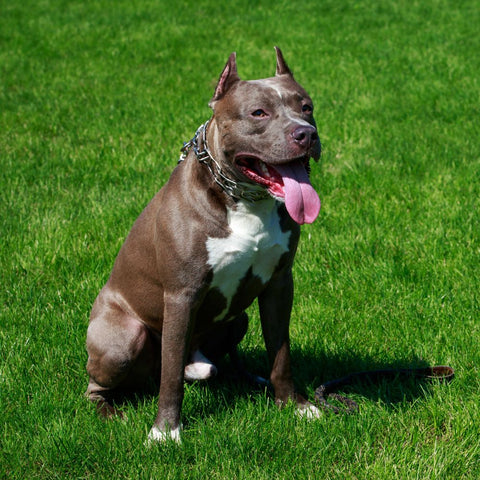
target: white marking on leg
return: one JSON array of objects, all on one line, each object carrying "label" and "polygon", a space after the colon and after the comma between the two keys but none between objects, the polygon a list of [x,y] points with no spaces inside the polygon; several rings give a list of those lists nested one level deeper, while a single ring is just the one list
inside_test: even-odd
[{"label": "white marking on leg", "polygon": [[147,445],[150,445],[154,442],[161,443],[165,443],[170,440],[176,442],[174,443],[180,444],[181,442],[180,432],[181,430],[180,426],[174,429],[166,431],[162,431],[157,426],[153,426],[148,435],[147,441]]},{"label": "white marking on leg", "polygon": [[321,417],[321,412],[315,405],[311,404],[306,404],[308,405],[298,406],[296,410],[296,415],[307,420],[311,420],[316,419]]},{"label": "white marking on leg", "polygon": [[186,381],[192,381],[205,380],[214,376],[217,374],[217,369],[214,364],[201,353],[199,349],[193,353],[192,362],[185,367],[184,373],[184,377]]}]

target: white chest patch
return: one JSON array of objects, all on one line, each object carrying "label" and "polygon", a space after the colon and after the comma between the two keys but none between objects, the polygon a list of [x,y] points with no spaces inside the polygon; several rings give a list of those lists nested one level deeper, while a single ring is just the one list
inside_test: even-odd
[{"label": "white chest patch", "polygon": [[251,267],[253,275],[258,276],[264,285],[269,281],[281,257],[287,250],[291,231],[283,232],[280,227],[280,220],[276,202],[273,198],[260,201],[253,204],[239,200],[236,210],[228,209],[227,218],[231,233],[227,238],[208,238],[206,244],[208,255],[208,263],[213,269],[213,278],[211,287],[218,288],[227,300],[227,305],[223,312],[214,319],[220,320],[228,311],[233,297],[238,289],[241,280]]}]

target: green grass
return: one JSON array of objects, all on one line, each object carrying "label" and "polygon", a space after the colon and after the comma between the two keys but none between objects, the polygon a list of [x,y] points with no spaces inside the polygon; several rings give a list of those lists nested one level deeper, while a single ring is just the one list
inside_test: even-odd
[{"label": "green grass", "polygon": [[[480,319],[480,171],[479,148],[480,8],[475,0],[382,1],[235,1],[231,2],[85,1],[24,0],[0,5],[0,354],[0,477],[5,478],[177,478],[480,479]],[[83,395],[87,384],[84,343],[90,308],[133,221],[174,167],[182,144],[209,115],[208,100],[229,52],[237,50],[240,75],[248,79],[269,76],[274,72],[274,45],[280,45],[297,78],[313,96],[324,155],[311,176],[322,197],[323,209],[315,225],[305,227],[295,268],[296,298],[291,327],[294,370],[300,388],[311,396],[318,383],[357,370],[394,366],[453,365],[457,378],[449,385],[382,384],[357,386],[348,392],[360,405],[360,413],[348,416],[325,415],[310,424],[295,417],[290,407],[278,412],[270,396],[221,379],[209,385],[187,385],[183,413],[184,445],[147,448],[143,444],[156,412],[156,395],[148,395],[124,406],[129,421],[101,422]],[[265,374],[265,358],[257,313],[252,308],[250,332],[242,345],[242,354],[251,369]]]}]

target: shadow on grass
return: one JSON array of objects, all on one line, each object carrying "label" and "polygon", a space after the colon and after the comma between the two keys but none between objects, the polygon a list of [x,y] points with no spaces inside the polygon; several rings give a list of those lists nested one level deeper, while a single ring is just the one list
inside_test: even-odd
[{"label": "shadow on grass", "polygon": [[[425,368],[430,366],[424,361],[417,358],[401,359],[392,363],[379,362],[371,358],[352,355],[339,356],[313,355],[299,351],[292,351],[292,369],[298,391],[311,401],[315,401],[313,391],[322,383],[360,371],[370,371],[390,369],[399,370],[413,368]],[[208,416],[217,412],[230,409],[241,398],[254,401],[260,391],[273,398],[273,392],[264,386],[252,384],[236,371],[227,358],[219,363],[219,374],[211,380],[192,384],[188,387],[189,395],[195,397],[190,402],[197,415]],[[398,404],[413,403],[416,399],[428,396],[435,383],[428,379],[399,373],[385,378],[365,379],[354,381],[349,385],[342,387],[338,392],[352,398],[361,405],[364,401],[381,402],[385,408],[393,408]],[[121,408],[122,404],[129,403],[133,408],[158,396],[158,384],[152,381],[143,391],[131,393],[124,392],[114,397],[115,405]],[[242,354],[242,360],[247,370],[253,374],[268,378],[268,370],[265,352],[259,349]]]},{"label": "shadow on grass", "polygon": [[[345,353],[345,355],[318,355],[300,350],[293,350],[292,355],[292,369],[297,390],[312,402],[314,401],[314,391],[319,385],[352,375],[353,379],[349,385],[341,386],[336,392],[355,397],[356,401],[360,403],[364,399],[375,402],[379,401],[387,407],[402,403],[409,403],[427,395],[439,380],[414,375],[404,371],[410,369],[426,369],[431,366],[425,360],[418,358],[399,359],[393,362],[380,362],[374,358]],[[266,365],[265,357],[260,352],[250,352],[245,360],[248,369],[254,373],[264,376],[268,376],[268,371],[264,366],[260,374],[256,368],[260,365]],[[375,372],[377,371],[388,371],[388,373],[361,377],[356,380],[353,374],[360,372]]]},{"label": "shadow on grass", "polygon": [[[428,396],[439,379],[428,378],[421,370],[429,370],[430,365],[422,359],[409,357],[404,359],[401,358],[393,362],[380,362],[376,359],[369,357],[362,357],[346,354],[342,356],[312,356],[297,350],[292,356],[294,360],[294,370],[296,374],[297,386],[300,391],[307,392],[314,390],[322,384],[332,384],[332,391],[354,398],[356,402],[361,403],[365,401],[380,402],[387,408],[392,407],[400,403],[411,403],[419,398]],[[342,385],[343,377],[346,381],[347,385]],[[338,388],[333,387],[338,381]],[[313,400],[313,393],[308,399]],[[418,369],[418,374],[412,371]]]}]

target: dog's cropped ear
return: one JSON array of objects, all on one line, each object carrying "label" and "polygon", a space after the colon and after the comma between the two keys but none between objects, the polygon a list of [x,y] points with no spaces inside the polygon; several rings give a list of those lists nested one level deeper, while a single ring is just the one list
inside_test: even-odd
[{"label": "dog's cropped ear", "polygon": [[237,71],[236,58],[236,54],[234,51],[230,56],[221,74],[217,85],[215,89],[214,95],[209,105],[212,106],[214,102],[222,98],[226,93],[236,82],[240,81]]},{"label": "dog's cropped ear", "polygon": [[276,76],[285,75],[289,75],[293,77],[293,75],[290,69],[284,59],[282,52],[279,47],[275,46],[276,54]]}]

